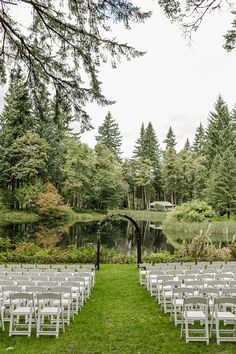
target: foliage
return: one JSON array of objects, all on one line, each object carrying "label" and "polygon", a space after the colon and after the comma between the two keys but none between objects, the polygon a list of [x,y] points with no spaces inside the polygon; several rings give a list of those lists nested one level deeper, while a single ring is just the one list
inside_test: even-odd
[{"label": "foliage", "polygon": [[7,73],[13,68],[21,68],[25,72],[31,87],[31,92],[36,106],[39,101],[38,95],[40,87],[45,86],[53,88],[55,92],[59,89],[74,108],[74,116],[89,127],[88,115],[84,110],[85,103],[95,100],[100,104],[110,103],[102,94],[98,77],[98,70],[100,65],[105,62],[110,62],[114,68],[121,57],[132,58],[144,54],[125,44],[120,44],[114,38],[112,31],[111,22],[122,23],[125,28],[130,28],[130,22],[144,22],[151,14],[143,11],[132,3],[121,0],[99,2],[92,0],[88,1],[78,1],[70,0],[46,2],[42,0],[34,1],[23,0],[19,2],[3,2],[0,20],[1,26],[2,56],[0,70],[1,83],[6,81]]},{"label": "foliage", "polygon": [[18,202],[22,207],[22,209],[35,210],[37,205],[37,201],[41,192],[43,192],[43,185],[42,183],[38,178],[30,183],[25,184],[17,190],[16,194],[16,198]]},{"label": "foliage", "polygon": [[206,233],[201,232],[198,236],[194,237],[190,245],[189,246],[186,242],[178,251],[181,257],[188,257],[195,260],[195,262],[203,260],[211,261],[215,261],[217,260],[226,262],[233,259],[232,258],[233,254],[230,247],[217,248],[213,245],[210,237],[207,231]]},{"label": "foliage", "polygon": [[64,204],[63,198],[62,197],[58,192],[56,188],[49,182],[47,182],[44,186],[44,191],[40,194],[39,195],[37,202],[37,208],[38,214],[42,217],[50,219],[59,218],[64,218],[68,217],[68,215],[70,208]]},{"label": "foliage", "polygon": [[210,176],[206,190],[206,198],[209,202],[219,214],[227,214],[229,219],[232,213],[236,210],[236,186],[235,182],[236,168],[236,159],[230,147],[223,152],[222,151],[222,156],[218,155],[215,158],[210,172]]},{"label": "foliage", "polygon": [[177,206],[174,210],[168,213],[167,220],[172,221],[197,221],[201,222],[206,220],[207,219],[211,219],[214,215],[214,213],[212,209],[205,201],[197,200],[192,200],[194,201],[187,202],[181,205],[182,206]]}]

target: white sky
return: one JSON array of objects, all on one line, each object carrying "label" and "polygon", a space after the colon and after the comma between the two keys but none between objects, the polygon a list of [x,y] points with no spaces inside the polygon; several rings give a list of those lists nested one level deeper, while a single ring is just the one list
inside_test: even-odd
[{"label": "white sky", "polygon": [[[157,1],[145,0],[145,8],[153,10],[153,16],[143,24],[135,25],[130,31],[126,31],[119,26],[115,26],[115,34],[120,40],[129,44],[140,50],[148,51],[144,57],[135,59],[129,62],[123,61],[119,64],[117,69],[113,69],[106,65],[100,70],[100,78],[103,83],[103,92],[108,98],[116,101],[115,105],[103,108],[93,105],[88,106],[88,110],[92,117],[92,123],[95,129],[82,135],[81,140],[87,143],[92,147],[96,144],[95,136],[97,132],[97,127],[101,125],[106,114],[109,109],[119,125],[123,139],[123,147],[124,157],[131,157],[134,144],[139,135],[140,128],[143,121],[146,126],[150,120],[155,128],[161,146],[170,124],[177,136],[178,148],[182,148],[187,136],[192,142],[195,130],[201,121],[206,127],[208,113],[212,108],[220,92],[231,109],[236,102],[236,50],[229,54],[222,48],[223,42],[223,35],[230,26],[232,18],[228,10],[220,14],[216,13],[206,18],[199,31],[193,35],[193,45],[189,48],[186,41],[177,25],[171,24],[162,11],[158,6]],[[142,6],[144,0],[135,0],[136,3]]]}]

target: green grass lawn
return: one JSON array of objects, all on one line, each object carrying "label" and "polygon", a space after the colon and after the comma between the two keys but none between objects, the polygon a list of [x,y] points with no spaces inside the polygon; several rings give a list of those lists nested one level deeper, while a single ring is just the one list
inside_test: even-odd
[{"label": "green grass lawn", "polygon": [[97,281],[91,297],[75,320],[58,339],[50,337],[41,337],[37,340],[34,333],[31,338],[23,337],[8,337],[8,333],[0,333],[0,353],[35,354],[39,353],[52,354],[108,354],[112,353],[121,354],[174,354],[219,353],[226,354],[236,353],[236,343],[223,343],[219,346],[212,339],[209,346],[203,343],[194,343],[186,344],[184,340],[180,338],[180,328],[176,328],[156,303],[154,298],[150,298],[146,290],[138,285],[138,272],[135,265],[101,265],[101,269],[97,274]]}]

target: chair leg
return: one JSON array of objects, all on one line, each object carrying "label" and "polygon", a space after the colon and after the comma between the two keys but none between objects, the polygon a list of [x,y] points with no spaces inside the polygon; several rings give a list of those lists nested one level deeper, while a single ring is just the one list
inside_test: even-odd
[{"label": "chair leg", "polygon": [[207,340],[207,345],[209,345],[209,329],[208,324],[208,320],[206,317],[205,326],[205,333]]},{"label": "chair leg", "polygon": [[217,344],[220,345],[220,336],[219,325],[219,321],[217,317],[215,320],[216,332],[216,334]]},{"label": "chair leg", "polygon": [[186,316],[185,321],[185,329],[186,339],[186,343],[190,342],[189,341],[189,334],[188,321]]}]

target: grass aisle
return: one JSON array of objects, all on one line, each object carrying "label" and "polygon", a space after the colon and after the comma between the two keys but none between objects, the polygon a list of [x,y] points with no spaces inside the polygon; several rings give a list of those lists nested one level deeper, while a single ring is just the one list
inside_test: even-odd
[{"label": "grass aisle", "polygon": [[153,354],[157,353],[166,354],[174,354],[218,353],[227,354],[236,353],[236,343],[227,343],[217,346],[213,339],[209,347],[202,343],[193,343],[187,344],[179,338],[180,329],[175,327],[169,320],[169,316],[163,314],[153,298],[150,298],[146,290],[138,285],[138,272],[136,267],[132,265],[102,265],[100,270],[97,274],[97,280],[95,288],[91,297],[73,324],[68,327],[65,334],[61,335],[58,340],[50,337],[41,337],[37,340],[34,335],[30,338],[20,337],[9,338],[7,333],[0,335],[0,353],[35,354],[110,354]]}]

